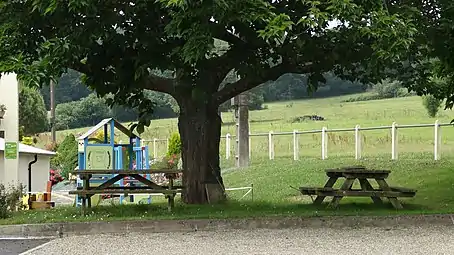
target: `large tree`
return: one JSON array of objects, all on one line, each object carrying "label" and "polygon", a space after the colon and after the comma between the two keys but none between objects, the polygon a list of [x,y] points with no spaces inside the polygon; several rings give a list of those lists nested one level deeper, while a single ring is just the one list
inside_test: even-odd
[{"label": "large tree", "polygon": [[[153,103],[145,97],[144,91],[149,90],[167,93],[176,99],[179,106],[179,131],[181,135],[185,191],[182,198],[188,203],[206,203],[223,199],[225,195],[219,164],[219,149],[221,122],[217,106],[233,97],[270,80],[275,80],[285,73],[303,73],[308,75],[312,90],[324,79],[322,74],[329,71],[347,79],[369,80],[390,69],[399,67],[408,57],[405,53],[412,44],[414,32],[409,12],[391,14],[382,0],[147,0],[22,0],[0,0],[0,73],[13,71],[30,84],[47,84],[51,77],[59,77],[68,67],[85,74],[85,83],[101,96],[112,93],[114,98],[110,103],[137,107],[141,116],[137,128],[139,132],[149,125]],[[234,72],[238,77],[235,81],[222,83],[226,76]]]}]

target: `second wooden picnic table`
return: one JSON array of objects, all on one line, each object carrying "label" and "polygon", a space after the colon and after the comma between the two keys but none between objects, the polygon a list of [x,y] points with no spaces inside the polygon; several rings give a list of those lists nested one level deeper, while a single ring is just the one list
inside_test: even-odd
[{"label": "second wooden picnic table", "polygon": [[[386,181],[386,178],[390,175],[390,170],[369,170],[361,166],[356,167],[346,167],[335,169],[326,169],[326,174],[329,178],[324,187],[300,187],[300,192],[304,195],[317,195],[316,199],[314,200],[314,204],[321,204],[327,196],[332,196],[333,198],[329,205],[331,207],[337,207],[344,196],[370,197],[375,204],[383,204],[382,198],[386,196],[395,209],[399,209],[403,208],[397,197],[412,197],[416,195],[416,190],[399,187],[390,187]],[[345,179],[341,187],[338,189],[333,188],[338,179],[343,178]],[[378,189],[373,188],[368,179],[372,179],[376,181],[379,187]],[[352,187],[356,179],[357,181],[358,179],[361,189],[353,189]]]},{"label": "second wooden picnic table", "polygon": [[[85,211],[85,206],[91,207],[90,197],[96,194],[133,194],[138,193],[142,194],[159,193],[165,194],[165,195],[168,200],[168,208],[170,212],[174,205],[174,198],[177,193],[181,192],[182,186],[174,186],[174,180],[176,179],[177,175],[182,173],[182,170],[165,169],[161,170],[148,169],[144,170],[115,170],[104,169],[100,170],[80,170],[72,172],[72,174],[78,175],[82,181],[83,185],[76,190],[68,192],[70,194],[74,194],[80,196],[82,201],[82,210]],[[143,176],[150,174],[164,174],[169,181],[168,185],[159,185]],[[133,178],[143,185],[141,186],[113,186],[116,182],[127,177]],[[94,187],[90,185],[90,179],[95,175],[110,175],[111,177],[105,179],[105,181],[100,185]]]}]

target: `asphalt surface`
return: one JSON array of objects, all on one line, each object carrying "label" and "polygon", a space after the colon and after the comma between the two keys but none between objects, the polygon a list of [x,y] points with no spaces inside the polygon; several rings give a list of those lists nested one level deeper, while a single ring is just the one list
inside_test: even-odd
[{"label": "asphalt surface", "polygon": [[27,240],[14,240],[0,239],[0,255],[17,255],[50,241],[49,239]]},{"label": "asphalt surface", "polygon": [[432,227],[416,228],[401,229],[366,228],[356,229],[293,229],[278,230],[230,231],[173,233],[105,235],[70,237],[54,240],[42,248],[30,254],[43,255],[56,254],[60,255],[117,254],[168,254],[177,255],[182,254],[186,255],[213,254],[219,255],[228,254],[236,255],[243,254],[304,254],[319,255],[334,254],[338,255],[390,254],[402,255],[407,254],[454,254],[454,227]]}]

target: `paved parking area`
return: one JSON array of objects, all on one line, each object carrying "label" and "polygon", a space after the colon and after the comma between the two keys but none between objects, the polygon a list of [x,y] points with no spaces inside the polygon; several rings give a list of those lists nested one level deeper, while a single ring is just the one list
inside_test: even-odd
[{"label": "paved parking area", "polygon": [[[309,254],[313,255],[324,254],[346,254],[350,255],[381,254],[454,254],[454,226],[452,227],[436,227],[388,229],[376,228],[348,229],[302,229],[233,231],[173,233],[105,235],[71,237],[53,240],[48,245],[30,254],[43,255],[49,255],[54,254],[58,255],[119,254],[183,254],[188,255],[211,254],[221,255],[226,254],[271,254]],[[81,247],[84,243],[87,247]]]},{"label": "paved parking area", "polygon": [[26,251],[34,248],[50,241],[49,239],[30,240],[6,239],[0,239],[0,255],[15,255],[20,254]]}]

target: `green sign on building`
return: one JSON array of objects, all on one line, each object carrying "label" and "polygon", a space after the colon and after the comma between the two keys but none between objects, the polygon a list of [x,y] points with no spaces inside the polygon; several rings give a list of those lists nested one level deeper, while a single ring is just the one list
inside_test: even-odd
[{"label": "green sign on building", "polygon": [[17,142],[5,142],[5,151],[4,149],[5,155],[5,159],[17,159],[17,144],[18,146]]}]

